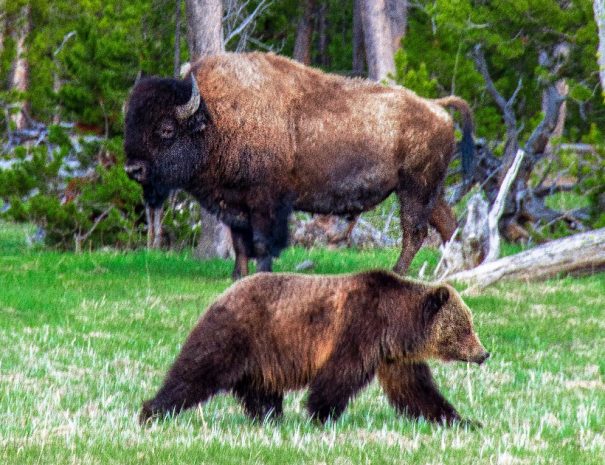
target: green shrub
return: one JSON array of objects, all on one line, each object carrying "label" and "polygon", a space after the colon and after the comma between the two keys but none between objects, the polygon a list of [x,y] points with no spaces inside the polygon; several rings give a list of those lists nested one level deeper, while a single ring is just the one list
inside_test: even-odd
[{"label": "green shrub", "polygon": [[[27,147],[19,146],[4,158],[11,159],[11,165],[5,169],[0,169],[0,198],[4,206],[3,217],[16,222],[30,222],[40,227],[46,245],[65,250],[93,249],[106,246],[121,248],[133,248],[145,245],[147,229],[141,187],[127,177],[123,167],[122,138],[72,142],[68,134],[59,127],[52,127],[47,144]],[[168,210],[164,218],[164,236],[168,245],[175,248],[193,245],[199,233],[200,208],[182,193],[176,195],[171,202],[174,208]]]}]

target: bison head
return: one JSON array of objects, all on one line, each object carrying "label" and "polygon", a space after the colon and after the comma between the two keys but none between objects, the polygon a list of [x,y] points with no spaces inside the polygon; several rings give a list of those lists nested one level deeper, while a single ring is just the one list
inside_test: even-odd
[{"label": "bison head", "polygon": [[136,180],[142,185],[146,202],[153,208],[161,206],[171,190],[187,187],[196,171],[202,166],[204,159],[204,129],[209,121],[209,115],[200,93],[195,79],[192,75],[184,80],[153,78],[144,79],[135,85],[128,102],[125,123],[125,139],[124,146],[127,159],[125,169],[130,178]]}]

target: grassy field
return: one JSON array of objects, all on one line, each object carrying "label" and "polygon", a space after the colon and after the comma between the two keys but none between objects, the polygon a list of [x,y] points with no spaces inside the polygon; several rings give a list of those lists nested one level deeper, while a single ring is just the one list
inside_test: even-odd
[{"label": "grassy field", "polygon": [[[283,421],[258,425],[249,422],[236,402],[229,396],[220,396],[200,408],[142,430],[136,420],[141,401],[154,393],[185,337],[205,307],[230,284],[231,261],[198,262],[184,254],[99,252],[74,255],[31,249],[25,245],[23,228],[0,224],[0,460],[1,464],[192,464],[321,463],[350,464],[411,463],[434,464],[604,464],[605,449],[605,274],[577,279],[568,278],[533,284],[500,284],[466,300],[474,311],[479,336],[493,356],[483,367],[434,363],[437,380],[445,393],[464,416],[483,422],[483,429],[445,428],[396,416],[375,383],[360,395],[337,423],[321,427],[309,422],[304,412],[304,392],[287,395]],[[276,264],[277,271],[292,271],[296,264],[309,257],[316,262],[315,273],[346,272],[393,265],[396,251],[337,251],[289,249]],[[437,252],[423,249],[414,263],[413,273],[425,259],[434,264]]]}]

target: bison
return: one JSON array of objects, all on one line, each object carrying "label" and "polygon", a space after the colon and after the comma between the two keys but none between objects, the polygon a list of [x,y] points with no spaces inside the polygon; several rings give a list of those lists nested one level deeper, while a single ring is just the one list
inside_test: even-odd
[{"label": "bison", "polygon": [[259,271],[271,271],[272,261],[288,243],[288,215],[293,209],[314,213],[354,216],[374,207],[393,192],[397,194],[401,207],[402,250],[394,269],[403,275],[426,236],[428,223],[434,224],[444,239],[450,238],[456,223],[453,214],[441,196],[447,169],[455,151],[454,125],[451,117],[444,107],[454,107],[463,115],[462,159],[465,172],[471,172],[473,144],[471,112],[466,102],[454,96],[433,100],[426,99],[403,87],[388,87],[363,79],[328,74],[281,56],[261,53],[234,54],[228,53],[204,58],[195,64],[185,79],[146,78],[136,84],[127,103],[124,144],[127,160],[125,166],[128,175],[142,185],[145,201],[152,207],[159,207],[173,189],[183,189],[193,195],[205,209],[214,214],[230,228],[236,255],[234,278],[248,274],[248,258],[256,258]]}]

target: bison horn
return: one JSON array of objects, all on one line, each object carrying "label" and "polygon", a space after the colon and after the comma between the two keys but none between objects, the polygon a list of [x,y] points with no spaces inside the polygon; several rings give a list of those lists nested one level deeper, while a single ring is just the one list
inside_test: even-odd
[{"label": "bison horn", "polygon": [[176,115],[179,120],[183,120],[188,118],[196,112],[199,107],[200,103],[200,93],[197,84],[196,80],[193,75],[191,75],[192,87],[191,96],[188,102],[182,105],[178,105],[176,108]]}]

